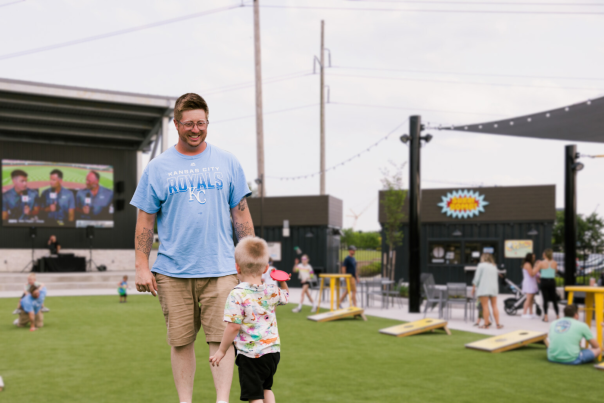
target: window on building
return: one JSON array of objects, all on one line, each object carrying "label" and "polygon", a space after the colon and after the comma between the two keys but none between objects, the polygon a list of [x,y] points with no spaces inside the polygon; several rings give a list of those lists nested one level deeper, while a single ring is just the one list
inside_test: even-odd
[{"label": "window on building", "polygon": [[461,243],[457,242],[450,243],[446,242],[439,243],[437,242],[430,244],[430,257],[429,264],[461,264]]},{"label": "window on building", "polygon": [[466,242],[464,246],[464,260],[465,264],[470,265],[476,265],[480,262],[480,258],[483,253],[489,253],[493,255],[496,261],[498,257],[497,252],[497,242],[490,242]]}]

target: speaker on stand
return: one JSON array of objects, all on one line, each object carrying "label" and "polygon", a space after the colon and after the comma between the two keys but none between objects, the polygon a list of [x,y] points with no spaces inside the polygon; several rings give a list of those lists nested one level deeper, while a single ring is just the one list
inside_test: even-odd
[{"label": "speaker on stand", "polygon": [[30,272],[31,271],[33,271],[34,266],[35,266],[34,253],[34,241],[37,236],[37,228],[35,227],[30,227],[29,232],[30,237],[31,241],[31,259],[29,263],[21,270],[21,272],[25,272],[31,266]]}]

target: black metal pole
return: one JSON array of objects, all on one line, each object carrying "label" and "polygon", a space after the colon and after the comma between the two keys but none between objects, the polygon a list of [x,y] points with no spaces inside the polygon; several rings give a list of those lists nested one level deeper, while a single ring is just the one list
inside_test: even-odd
[{"label": "black metal pole", "polygon": [[564,268],[564,282],[565,286],[576,285],[576,261],[577,253],[576,249],[577,237],[576,202],[576,171],[573,167],[576,161],[576,145],[569,145],[565,147],[565,195],[564,218]]},{"label": "black metal pole", "polygon": [[421,273],[420,260],[420,245],[421,227],[420,212],[421,194],[420,171],[420,154],[421,116],[410,116],[409,167],[409,191],[408,195],[409,203],[409,306],[409,313],[419,313],[421,301],[420,288],[420,277]]}]

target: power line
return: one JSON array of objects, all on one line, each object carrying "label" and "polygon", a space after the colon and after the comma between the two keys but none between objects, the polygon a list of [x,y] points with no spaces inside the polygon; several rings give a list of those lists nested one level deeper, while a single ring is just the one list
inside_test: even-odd
[{"label": "power line", "polygon": [[457,5],[485,5],[490,6],[494,5],[501,6],[604,6],[604,3],[550,3],[528,2],[485,2],[477,1],[479,2],[463,1],[437,1],[423,0],[419,1],[415,0],[346,0],[352,2],[366,2],[370,3],[374,2],[379,3],[379,2],[405,4],[434,4]]},{"label": "power line", "polygon": [[120,30],[94,36],[41,47],[3,55],[0,55],[0,60],[4,60],[57,49],[76,45],[88,42],[100,40],[108,38],[127,34],[153,28],[195,18],[243,7],[240,5],[235,6],[224,7],[186,15],[178,17],[159,21],[135,27]]},{"label": "power line", "polygon": [[468,114],[476,115],[499,116],[505,116],[500,114],[483,113],[477,112],[466,112],[447,110],[431,109],[411,107],[386,106],[382,105],[375,105],[355,103],[329,102],[331,103],[329,104],[351,106],[364,107],[386,109],[393,109],[402,110],[417,111],[440,112],[445,113]]},{"label": "power line", "polygon": [[311,178],[322,173],[327,173],[328,171],[335,170],[338,166],[342,166],[356,158],[360,158],[363,154],[367,153],[374,147],[378,145],[383,141],[387,140],[390,136],[398,131],[407,121],[405,120],[394,128],[394,129],[375,143],[369,146],[369,147],[353,156],[345,160],[322,171],[304,175],[296,176],[281,177],[267,176],[267,178],[283,180],[298,180],[302,179]]},{"label": "power line", "polygon": [[604,91],[603,89],[579,87],[542,86],[538,85],[520,84],[489,83],[458,81],[413,78],[392,78],[376,76],[355,75],[345,74],[337,74],[330,73],[330,77],[364,78],[377,79],[381,80],[394,81],[426,82],[431,82],[445,84],[472,85],[485,85],[489,86],[512,87],[540,88],[549,89],[563,89],[572,90],[595,91]]},{"label": "power line", "polygon": [[377,68],[354,67],[350,66],[332,66],[332,68],[337,68],[355,70],[382,71],[416,73],[427,74],[444,74],[468,76],[502,77],[507,78],[522,78],[545,79],[555,79],[578,80],[600,81],[604,81],[604,78],[578,77],[550,76],[515,75],[505,74],[477,73],[471,73],[448,71],[412,70],[408,69],[399,69]]},{"label": "power line", "polygon": [[10,2],[8,3],[0,4],[0,8],[24,2],[27,0],[18,0],[16,1]]},{"label": "power line", "polygon": [[[254,82],[244,82],[246,83],[233,84],[229,85],[206,90],[207,91],[202,92],[207,95],[237,90],[256,86]],[[262,81],[263,84],[270,84],[274,83],[307,76],[312,75],[310,72],[306,73],[298,72],[300,73],[291,73],[284,75],[278,76]]]},{"label": "power line", "polygon": [[[265,115],[281,113],[295,110],[307,108],[317,106],[320,104],[316,103],[315,104],[301,105],[303,106],[294,107],[262,113]],[[212,124],[221,123],[230,121],[246,119],[251,118],[253,118],[257,115],[246,115],[248,116],[243,116],[234,118],[230,118],[217,121],[212,121]]]},{"label": "power line", "polygon": [[306,6],[271,5],[263,5],[265,4],[259,6],[265,8],[296,9],[316,10],[337,11],[394,11],[416,13],[439,13],[462,14],[529,14],[533,15],[537,14],[544,15],[563,15],[567,16],[572,15],[584,15],[589,16],[604,15],[604,12],[587,12],[565,11],[524,11],[502,10],[456,10],[422,9],[379,8],[363,8],[341,7],[328,7]]}]

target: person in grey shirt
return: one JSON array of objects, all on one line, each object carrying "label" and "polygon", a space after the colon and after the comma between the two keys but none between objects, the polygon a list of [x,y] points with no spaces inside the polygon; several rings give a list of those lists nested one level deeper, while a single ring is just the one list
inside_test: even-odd
[{"label": "person in grey shirt", "polygon": [[479,328],[488,329],[491,325],[490,321],[489,302],[490,301],[494,319],[498,330],[504,327],[499,323],[499,313],[497,305],[497,297],[499,290],[498,281],[499,281],[497,268],[493,256],[488,253],[482,253],[480,262],[476,270],[473,281],[472,295],[478,297],[483,309],[484,324]]}]

